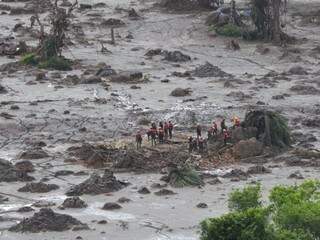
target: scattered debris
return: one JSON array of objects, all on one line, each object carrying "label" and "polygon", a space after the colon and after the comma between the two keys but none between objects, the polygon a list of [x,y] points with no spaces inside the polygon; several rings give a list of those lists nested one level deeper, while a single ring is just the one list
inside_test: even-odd
[{"label": "scattered debris", "polygon": [[149,189],[145,187],[141,187],[138,191],[138,193],[143,194],[150,194],[151,193]]},{"label": "scattered debris", "polygon": [[23,187],[18,189],[19,192],[23,192],[38,193],[46,193],[55,190],[59,189],[59,186],[55,184],[46,184],[42,182],[38,182],[40,183],[28,183]]},{"label": "scattered debris", "polygon": [[208,205],[205,203],[199,203],[199,205],[198,203],[196,207],[199,208],[203,209],[208,208]]},{"label": "scattered debris", "polygon": [[73,208],[86,208],[88,206],[83,200],[78,197],[73,197],[65,199],[61,206],[59,207],[60,209]]}]

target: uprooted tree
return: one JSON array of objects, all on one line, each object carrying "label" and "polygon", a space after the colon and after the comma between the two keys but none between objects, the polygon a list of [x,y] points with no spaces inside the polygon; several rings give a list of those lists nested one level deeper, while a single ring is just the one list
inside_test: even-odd
[{"label": "uprooted tree", "polygon": [[38,25],[39,29],[39,42],[38,46],[34,52],[25,56],[22,60],[23,63],[37,65],[43,68],[54,68],[58,70],[70,70],[70,61],[66,59],[62,56],[62,51],[65,46],[66,37],[66,33],[70,24],[70,19],[73,11],[78,4],[77,0],[67,9],[59,7],[60,0],[56,0],[52,1],[49,1],[49,7],[50,11],[49,18],[50,28],[47,33],[43,24],[40,19],[38,13],[31,17],[31,27]]}]

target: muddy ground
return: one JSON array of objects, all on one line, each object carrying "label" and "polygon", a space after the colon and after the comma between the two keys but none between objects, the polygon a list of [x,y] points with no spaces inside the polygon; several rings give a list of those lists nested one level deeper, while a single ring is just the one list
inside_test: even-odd
[{"label": "muddy ground", "polygon": [[[221,178],[222,183],[217,185],[207,183],[204,187],[178,189],[165,187],[178,194],[166,196],[158,196],[153,193],[160,190],[151,187],[153,183],[161,183],[159,170],[143,174],[122,169],[115,174],[117,179],[132,184],[116,192],[92,196],[87,194],[80,197],[88,204],[86,208],[61,210],[59,207],[67,197],[65,194],[69,188],[84,181],[96,170],[74,161],[67,148],[80,146],[84,143],[98,144],[132,142],[136,131],[147,127],[139,123],[160,120],[172,120],[176,126],[175,139],[181,148],[188,147],[182,143],[192,131],[196,123],[208,126],[213,119],[225,117],[230,120],[235,114],[243,118],[248,109],[257,106],[281,112],[287,119],[296,139],[296,145],[308,149],[319,149],[320,79],[320,27],[310,16],[310,8],[314,9],[314,14],[320,11],[320,4],[316,1],[290,1],[286,29],[288,34],[297,38],[296,44],[281,48],[268,43],[239,41],[241,49],[237,51],[226,49],[230,39],[216,36],[205,24],[208,11],[181,12],[177,13],[158,8],[153,0],[104,0],[105,6],[75,12],[70,38],[72,42],[64,52],[65,57],[80,61],[72,72],[42,71],[46,75],[39,78],[39,70],[31,68],[13,67],[7,71],[1,67],[0,90],[0,158],[14,163],[29,159],[34,164],[34,171],[27,174],[35,178],[34,183],[56,184],[60,188],[41,193],[17,192],[27,184],[23,182],[0,182],[0,195],[10,198],[0,204],[0,239],[7,239],[109,239],[176,239],[187,240],[199,239],[198,223],[206,217],[217,216],[227,211],[227,196],[231,190],[251,182],[261,181],[265,192],[278,183],[292,184],[303,180],[287,177],[298,170],[306,178],[319,178],[319,167],[309,166],[289,166],[283,160],[287,157],[263,159],[263,163],[273,171],[266,174],[253,174],[245,180]],[[22,213],[17,211],[20,207],[29,206],[40,200],[56,203],[52,208],[55,212],[69,214],[89,226],[90,230],[22,234],[10,232],[9,228],[26,217],[32,216],[34,212]],[[1,38],[14,37],[13,43],[23,39],[30,45],[36,45],[37,41],[28,31],[11,31],[17,23],[24,23],[27,27],[31,14],[14,15],[2,14],[0,18]],[[96,80],[92,78],[101,69],[101,61],[119,73],[141,72],[144,76],[127,84],[108,77]],[[200,168],[222,176],[225,172],[235,168],[246,169],[253,165],[240,162],[222,162],[214,168],[210,165]],[[151,49],[160,49],[164,51],[178,51],[190,57],[181,62],[169,61],[166,53],[149,57]],[[116,45],[110,45],[110,27],[105,23],[108,18],[119,19],[125,23],[115,29]],[[128,203],[120,203],[121,209],[109,211],[101,209],[108,202],[114,202],[123,197],[130,199]],[[197,74],[195,70],[207,62],[216,67],[213,74]],[[175,97],[170,93],[176,88],[191,89],[185,97]],[[19,57],[0,56],[0,64],[18,61]],[[140,18],[129,18],[127,9],[135,8]],[[139,189],[144,186],[150,190],[151,194],[139,194]],[[13,7],[23,6],[24,3],[4,2]],[[207,203],[208,209],[202,209],[195,207],[200,203]],[[108,51],[101,52],[101,41]],[[68,173],[55,174],[62,170],[73,171]],[[143,145],[150,149],[150,144],[144,141]],[[163,148],[177,148],[168,144]],[[98,224],[105,219],[106,224]],[[102,1],[90,1],[94,4]],[[72,78],[66,75],[78,75]]]}]

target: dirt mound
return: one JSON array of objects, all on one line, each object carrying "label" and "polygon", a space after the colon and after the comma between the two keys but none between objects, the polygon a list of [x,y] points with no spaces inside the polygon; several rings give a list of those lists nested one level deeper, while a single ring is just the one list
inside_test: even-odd
[{"label": "dirt mound", "polygon": [[264,167],[266,166],[261,165],[257,165],[257,166],[250,167],[247,172],[249,174],[265,174],[273,172],[268,168]]},{"label": "dirt mound", "polygon": [[10,228],[9,231],[16,232],[30,232],[34,233],[50,231],[59,231],[57,232],[65,231],[71,229],[76,226],[87,226],[78,220],[68,215],[55,213],[51,209],[43,208],[39,212],[34,214],[33,217],[24,219],[23,221],[16,225]]},{"label": "dirt mound", "polygon": [[15,165],[16,170],[17,168],[17,171],[24,172],[34,172],[34,165],[29,161],[19,161],[21,162],[17,162]]},{"label": "dirt mound", "polygon": [[189,88],[177,88],[173,90],[170,95],[176,97],[180,97],[189,96],[191,94],[192,90]]},{"label": "dirt mound", "polygon": [[166,189],[162,189],[154,193],[156,196],[162,196],[175,195],[176,193],[171,190]]},{"label": "dirt mound", "polygon": [[97,175],[99,174],[94,174],[88,179],[82,183],[78,185],[73,186],[70,190],[67,191],[66,195],[69,196],[79,196],[85,194],[95,195],[100,194],[114,192],[118,191],[127,186],[129,184],[117,180],[111,171],[106,170],[104,174],[101,176]]},{"label": "dirt mound", "polygon": [[215,66],[208,62],[204,63],[206,64],[200,66],[193,70],[189,72],[192,76],[202,78],[212,77],[227,78],[232,78],[233,76],[221,70],[219,67]]},{"label": "dirt mound", "polygon": [[246,158],[258,156],[262,154],[263,152],[263,144],[255,139],[256,138],[252,138],[248,140],[243,140],[237,143],[233,148],[234,156],[237,159],[244,159]]},{"label": "dirt mound", "polygon": [[122,206],[117,203],[109,202],[105,204],[104,205],[102,209],[105,210],[110,210],[108,211],[113,210],[117,210],[122,208]]},{"label": "dirt mound", "polygon": [[177,51],[165,51],[164,53],[163,51],[164,59],[164,60],[172,62],[184,62],[191,61],[191,57],[182,53],[183,52]]},{"label": "dirt mound", "polygon": [[131,199],[124,197],[122,197],[120,198],[116,201],[123,204],[124,203],[128,203],[132,201]]},{"label": "dirt mound", "polygon": [[37,148],[35,149],[30,149],[23,152],[19,155],[19,159],[26,159],[30,160],[35,159],[40,159],[49,157],[48,153],[41,149],[42,148]]},{"label": "dirt mound", "polygon": [[30,212],[35,211],[32,207],[25,206],[27,207],[22,207],[17,210],[17,212],[22,213]]},{"label": "dirt mound", "polygon": [[55,184],[47,184],[40,182],[38,183],[28,183],[23,187],[17,190],[20,192],[40,193],[46,193],[55,190],[59,189],[59,186]]},{"label": "dirt mound", "polygon": [[78,197],[73,197],[69,198],[65,199],[65,200],[59,208],[61,209],[70,208],[86,208],[88,206],[83,200]]},{"label": "dirt mound", "polygon": [[211,1],[209,0],[162,0],[159,5],[161,5],[159,6],[165,8],[169,11],[180,11],[178,12],[186,11],[190,11],[206,9],[211,8]]},{"label": "dirt mound", "polygon": [[240,180],[247,180],[247,179],[249,176],[249,174],[240,169],[232,169],[231,171],[227,173],[222,176],[224,178],[232,178],[232,179],[236,178]]},{"label": "dirt mound", "polygon": [[18,170],[8,161],[1,159],[0,160],[0,182],[7,182],[26,181],[30,181],[34,180],[34,178],[28,175],[27,172]]}]

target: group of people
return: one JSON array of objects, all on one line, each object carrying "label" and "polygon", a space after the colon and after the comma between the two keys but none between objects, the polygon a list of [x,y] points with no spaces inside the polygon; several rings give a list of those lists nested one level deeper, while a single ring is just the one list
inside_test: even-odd
[{"label": "group of people", "polygon": [[[148,141],[152,140],[151,141],[152,146],[154,146],[157,144],[157,140],[160,144],[163,144],[166,140],[171,139],[172,139],[173,133],[174,124],[170,121],[169,122],[165,121],[167,122],[159,122],[159,126],[157,127],[156,123],[152,122],[151,127],[147,132]],[[141,148],[143,138],[141,132],[139,131],[136,135],[136,137],[137,149]]]},{"label": "group of people", "polygon": [[[197,151],[200,153],[207,152],[207,141],[213,141],[219,139],[217,138],[223,136],[224,145],[227,145],[228,141],[230,140],[231,136],[230,132],[226,124],[226,119],[222,119],[220,123],[220,132],[218,129],[218,125],[214,120],[207,133],[207,139],[202,134],[202,127],[198,124],[196,128],[196,136],[191,136],[188,138],[189,148],[189,152]],[[174,126],[171,121],[165,122],[159,122],[158,128],[155,122],[152,123],[150,128],[147,132],[148,141],[151,141],[151,146],[156,146],[157,142],[161,144],[165,143],[165,140],[172,139]],[[143,138],[141,131],[136,134],[136,139],[137,149],[141,148],[142,144]],[[233,123],[233,128],[238,127],[241,125],[240,119],[237,116],[232,119]]]}]

